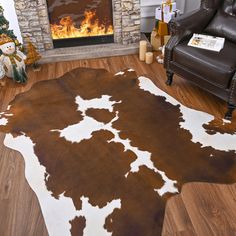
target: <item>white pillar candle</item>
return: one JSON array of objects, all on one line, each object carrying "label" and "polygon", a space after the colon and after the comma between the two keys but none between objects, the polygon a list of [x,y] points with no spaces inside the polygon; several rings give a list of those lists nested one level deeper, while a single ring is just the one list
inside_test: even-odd
[{"label": "white pillar candle", "polygon": [[145,55],[147,51],[147,42],[145,40],[141,40],[143,41],[140,41],[139,56],[140,61],[145,61]]},{"label": "white pillar candle", "polygon": [[147,52],[146,55],[146,60],[145,58],[146,64],[152,64],[153,62],[153,53],[151,52]]}]

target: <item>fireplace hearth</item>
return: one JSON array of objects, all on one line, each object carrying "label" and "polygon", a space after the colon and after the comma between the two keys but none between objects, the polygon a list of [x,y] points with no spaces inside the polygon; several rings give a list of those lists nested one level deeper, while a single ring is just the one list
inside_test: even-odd
[{"label": "fireplace hearth", "polygon": [[114,36],[112,35],[105,35],[103,36],[94,36],[75,38],[77,37],[69,38],[59,39],[55,39],[53,40],[53,44],[54,48],[60,48],[71,47],[89,45],[95,45],[100,44],[113,43],[114,41]]},{"label": "fireplace hearth", "polygon": [[[54,8],[55,12],[50,12],[51,3],[56,3],[56,5],[72,3],[74,9],[78,0],[70,0],[66,1],[62,0],[33,0],[14,0],[16,12],[23,40],[23,44],[26,45],[29,36],[37,49],[42,53],[43,57],[47,61],[51,61],[46,58],[49,55],[53,55],[52,60],[61,60],[57,56],[58,51],[61,57],[69,59],[71,52],[73,55],[72,59],[81,58],[81,56],[86,54],[86,58],[129,54],[137,52],[138,46],[138,42],[140,39],[140,22],[141,18],[140,13],[140,0],[88,0],[80,1],[84,4],[90,2],[90,4],[85,4],[83,11],[80,5],[80,12],[76,17],[70,9],[63,13],[61,11],[66,9]],[[89,14],[95,15],[90,21],[94,26],[101,29],[102,33],[94,35],[95,29],[94,31],[88,26],[85,27],[88,35],[84,35],[82,23],[86,18],[85,16],[85,12],[90,10]],[[103,1],[108,1],[110,4],[110,14],[107,9],[105,14],[98,9],[91,9],[91,7]],[[68,37],[58,38],[54,33],[55,28],[63,30],[67,33],[71,31],[74,37]],[[68,46],[74,46],[71,51],[64,48]],[[86,46],[91,44],[102,44],[100,48],[96,46],[98,45]],[[81,36],[77,37],[82,30],[83,31]],[[85,43],[88,44],[85,46],[79,46]],[[77,57],[73,54],[76,50]],[[56,19],[54,16],[60,16]],[[78,43],[77,39],[80,38],[79,43]],[[91,50],[87,48],[91,46]],[[66,25],[68,22],[68,28]],[[76,43],[73,40],[76,39]]]}]

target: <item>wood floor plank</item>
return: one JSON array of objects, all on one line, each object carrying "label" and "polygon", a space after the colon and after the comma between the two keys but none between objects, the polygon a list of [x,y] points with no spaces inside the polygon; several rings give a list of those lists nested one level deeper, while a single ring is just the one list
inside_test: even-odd
[{"label": "wood floor plank", "polygon": [[[189,220],[191,223],[191,227],[194,233],[199,236],[212,235],[221,235],[230,236],[236,235],[236,207],[235,188],[236,184],[232,185],[227,185],[203,183],[189,183],[184,185],[180,194],[180,195],[172,197],[167,204],[163,229],[163,236],[165,236],[168,232],[172,233],[189,231]],[[187,217],[187,222],[182,220]]]},{"label": "wood floor plank", "polygon": [[163,224],[163,230],[162,234],[163,236],[176,235],[184,235],[186,234],[194,236],[196,235],[190,218],[186,209],[183,201],[180,195],[175,197],[173,197],[166,207],[166,212],[170,212],[173,214],[166,214],[164,226]]}]

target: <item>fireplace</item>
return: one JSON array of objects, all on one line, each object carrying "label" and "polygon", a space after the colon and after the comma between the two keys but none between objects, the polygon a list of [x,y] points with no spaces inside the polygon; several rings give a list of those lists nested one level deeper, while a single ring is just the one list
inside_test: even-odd
[{"label": "fireplace", "polygon": [[[24,46],[26,47],[28,36],[42,55],[41,63],[60,61],[93,58],[133,54],[138,52],[138,43],[141,37],[140,30],[140,22],[141,18],[140,11],[140,0],[85,0],[81,1],[77,0],[14,0],[15,4],[15,8],[20,28]],[[94,35],[92,33],[88,36],[65,38],[57,38],[52,35],[52,25],[63,28],[59,21],[63,24],[71,23],[66,30],[70,31],[70,27],[77,31],[81,31],[81,24],[86,18],[86,13],[90,18],[90,22],[102,28],[102,34]],[[99,46],[95,45],[76,46],[74,45],[82,45],[83,41],[88,44],[103,43]],[[102,8],[93,8],[100,2],[107,4],[102,6]],[[77,17],[70,11],[78,8],[80,13],[76,10]],[[56,7],[53,2],[57,5],[64,4],[64,8]],[[90,27],[85,27],[88,34],[91,30]],[[66,10],[67,4],[74,6]],[[75,47],[66,47],[66,43],[69,46],[75,46]],[[73,43],[75,39],[76,44]],[[64,47],[62,48],[55,48],[57,47]]]},{"label": "fireplace", "polygon": [[109,43],[113,43],[114,39],[112,1],[108,0],[99,0],[71,1],[51,0],[47,0],[47,4],[49,19],[51,34],[53,42],[54,48],[88,45]]}]

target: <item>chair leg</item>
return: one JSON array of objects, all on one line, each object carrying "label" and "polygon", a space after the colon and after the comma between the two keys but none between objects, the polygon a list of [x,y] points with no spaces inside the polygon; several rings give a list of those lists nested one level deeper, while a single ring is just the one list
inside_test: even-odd
[{"label": "chair leg", "polygon": [[230,120],[232,119],[232,116],[234,109],[235,111],[236,105],[230,104],[228,104],[228,109],[225,115],[225,119]]},{"label": "chair leg", "polygon": [[173,73],[169,71],[166,72],[167,78],[166,85],[170,86],[172,84],[173,80],[174,73]]}]

